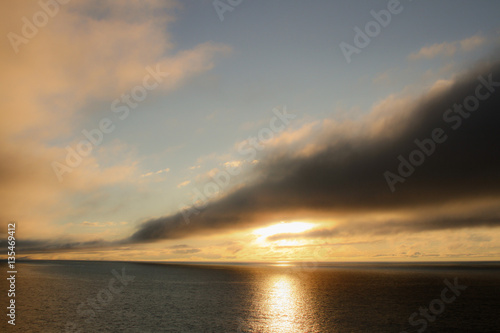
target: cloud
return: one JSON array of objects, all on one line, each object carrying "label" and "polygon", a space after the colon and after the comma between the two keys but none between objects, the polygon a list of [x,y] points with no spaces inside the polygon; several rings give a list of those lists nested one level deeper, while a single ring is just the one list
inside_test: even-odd
[{"label": "cloud", "polygon": [[423,47],[416,53],[410,55],[409,58],[411,60],[415,60],[424,58],[425,59],[430,59],[434,58],[438,56],[451,57],[456,54],[457,48],[456,43],[442,42],[444,43],[438,43],[428,46]]},{"label": "cloud", "polygon": [[[72,1],[59,7],[59,11],[28,43],[19,45],[19,53],[15,52],[7,37],[0,44],[2,82],[4,94],[0,100],[2,119],[0,123],[0,178],[2,185],[0,192],[0,220],[17,220],[24,225],[21,232],[23,237],[62,236],[62,230],[55,225],[73,212],[68,199],[109,185],[126,184],[137,178],[137,165],[128,147],[112,142],[100,146],[87,156],[79,167],[66,175],[63,183],[59,183],[51,168],[51,161],[65,161],[66,145],[75,146],[82,138],[83,124],[110,114],[109,104],[143,81],[147,65],[170,74],[153,93],[158,94],[170,92],[182,86],[187,80],[213,68],[216,58],[230,53],[230,48],[225,45],[208,42],[196,45],[188,49],[177,49],[169,30],[181,7],[180,2],[168,0],[128,1],[86,1]],[[0,11],[0,31],[4,37],[10,32],[21,34],[23,16],[30,17],[40,9],[37,1],[11,3]],[[112,161],[107,158],[107,154],[114,154],[117,146],[122,154]],[[107,108],[92,107],[96,102]]]},{"label": "cloud", "polygon": [[[380,238],[405,234],[412,235],[434,231],[500,227],[500,210],[497,205],[500,198],[500,179],[497,174],[500,164],[500,134],[497,129],[500,118],[500,97],[497,91],[487,98],[455,131],[442,115],[455,104],[474,94],[479,83],[478,76],[500,82],[500,64],[486,62],[450,81],[437,83],[418,98],[390,96],[373,107],[372,112],[359,121],[336,122],[329,120],[322,121],[308,137],[299,129],[301,140],[293,142],[300,147],[312,145],[316,147],[310,155],[297,154],[289,149],[288,144],[274,146],[262,154],[261,162],[255,168],[257,182],[240,187],[217,200],[170,215],[145,221],[130,237],[117,241],[92,240],[80,241],[57,239],[50,241],[26,240],[20,244],[27,251],[38,253],[126,246],[132,244],[210,235],[235,230],[239,231],[281,221],[316,219],[323,221],[322,226],[298,235],[284,234],[271,236],[269,240],[301,238],[316,239],[337,238],[343,244],[362,242],[364,237]],[[414,140],[428,138],[436,127],[442,128],[448,137],[447,141],[436,146],[436,151],[403,183],[398,184],[397,192],[391,193],[383,175],[388,170],[397,172],[399,154],[406,157],[416,148]],[[190,250],[189,246],[180,246],[171,250]]]},{"label": "cloud", "polygon": [[155,172],[152,172],[152,171],[141,175],[141,178],[148,177],[153,176],[151,175],[156,175],[164,173],[168,173],[170,170],[170,168],[166,168],[166,169],[159,170]]},{"label": "cloud", "polygon": [[469,38],[463,40],[459,42],[460,44],[461,49],[465,51],[470,51],[486,43],[487,39],[483,36],[480,35],[476,35]]},{"label": "cloud", "polygon": [[417,52],[409,55],[409,60],[427,59],[431,59],[439,56],[446,57],[452,57],[460,50],[467,52],[471,51],[487,42],[487,38],[479,34],[459,41],[438,43],[423,47]]},{"label": "cloud", "polygon": [[114,222],[93,222],[85,221],[81,223],[81,225],[91,227],[101,227],[99,228],[106,227],[114,226],[117,224]]},{"label": "cloud", "polygon": [[391,79],[390,72],[393,72],[391,71],[386,71],[384,72],[379,74],[372,79],[372,83],[376,85],[380,85],[389,84],[391,83]]},{"label": "cloud", "polygon": [[[479,76],[500,82],[500,63],[484,63],[445,84],[439,84],[418,98],[398,98],[394,96],[374,107],[374,111],[359,122],[345,122],[323,129],[322,140],[316,144],[322,148],[307,156],[283,153],[277,148],[260,162],[256,170],[261,176],[258,182],[239,189],[214,202],[175,214],[147,221],[129,238],[130,242],[146,242],[164,239],[173,239],[251,227],[274,221],[308,218],[340,216],[347,214],[372,214],[395,211],[413,212],[419,211],[421,215],[432,214],[421,221],[417,219],[407,224],[385,221],[374,223],[371,227],[380,232],[406,232],[452,228],[463,228],[487,225],[493,227],[500,226],[498,211],[493,211],[487,216],[477,213],[476,208],[489,199],[497,204],[500,194],[499,164],[500,134],[497,129],[500,118],[500,96],[497,91],[480,103],[479,109],[462,120],[460,128],[453,130],[451,121],[443,121],[443,113],[476,92]],[[447,136],[446,142],[436,146],[436,151],[392,194],[384,177],[386,170],[397,172],[399,154],[406,157],[417,148],[414,141],[428,139],[435,128],[442,128]],[[435,207],[466,202],[471,204],[470,211],[459,217],[434,213]],[[184,222],[187,215],[190,223]]]},{"label": "cloud", "polygon": [[237,168],[241,166],[243,162],[238,160],[233,160],[231,161],[226,162],[223,164],[226,168],[227,167]]},{"label": "cloud", "polygon": [[[433,217],[429,218],[421,217],[417,219],[407,220],[394,220],[378,223],[371,222],[357,223],[344,223],[336,227],[310,230],[302,233],[288,233],[276,234],[266,238],[271,241],[295,239],[320,238],[349,237],[363,235],[380,236],[395,235],[403,233],[412,233],[412,234],[431,231],[460,229],[474,227],[487,227],[500,228],[500,208],[495,212],[490,214],[478,213],[472,216],[453,216]],[[479,238],[475,239],[470,240],[479,240]]]},{"label": "cloud", "polygon": [[172,251],[172,253],[177,254],[192,254],[201,252],[201,250],[199,249],[186,249],[184,250],[176,250]]},{"label": "cloud", "polygon": [[155,174],[168,173],[170,170],[170,168],[165,168],[167,169],[159,170],[156,172],[155,173]]},{"label": "cloud", "polygon": [[191,247],[185,244],[180,244],[178,245],[171,246],[168,248],[173,249],[182,249],[189,248]]},{"label": "cloud", "polygon": [[190,184],[192,182],[188,180],[187,180],[183,182],[182,182],[177,185],[177,188],[181,188],[186,186]]}]

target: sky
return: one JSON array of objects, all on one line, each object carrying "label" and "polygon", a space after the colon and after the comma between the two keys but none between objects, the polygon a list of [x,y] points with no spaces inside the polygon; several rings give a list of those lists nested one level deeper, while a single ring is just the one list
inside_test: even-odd
[{"label": "sky", "polygon": [[3,3],[0,24],[3,37],[1,44],[0,200],[1,244],[6,245],[8,223],[15,220],[18,258],[47,259],[177,261],[408,261],[500,260],[500,138],[497,128],[500,117],[500,26],[498,1],[354,1],[206,0],[91,1],[42,0]]}]

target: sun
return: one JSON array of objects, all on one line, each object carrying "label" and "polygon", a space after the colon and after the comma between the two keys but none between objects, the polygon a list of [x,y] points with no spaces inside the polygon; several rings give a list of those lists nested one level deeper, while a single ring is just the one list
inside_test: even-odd
[{"label": "sun", "polygon": [[259,237],[257,241],[261,242],[265,241],[267,237],[278,234],[300,233],[310,229],[314,227],[314,224],[305,222],[280,222],[282,223],[275,224],[268,227],[258,229],[252,232]]}]

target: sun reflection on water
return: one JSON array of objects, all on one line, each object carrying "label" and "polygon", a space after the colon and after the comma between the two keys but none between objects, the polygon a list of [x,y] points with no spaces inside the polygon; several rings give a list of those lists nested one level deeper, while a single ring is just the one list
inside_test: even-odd
[{"label": "sun reflection on water", "polygon": [[301,331],[299,316],[300,318],[300,309],[301,303],[300,290],[298,290],[297,282],[292,276],[285,274],[273,276],[268,282],[266,288],[266,294],[264,302],[264,308],[266,312],[267,322],[267,326],[270,332],[296,332]]}]

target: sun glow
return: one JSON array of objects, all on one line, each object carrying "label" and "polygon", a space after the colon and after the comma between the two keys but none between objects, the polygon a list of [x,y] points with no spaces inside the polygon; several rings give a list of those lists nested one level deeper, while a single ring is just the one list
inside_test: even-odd
[{"label": "sun glow", "polygon": [[278,234],[291,234],[300,233],[310,229],[314,227],[314,224],[310,223],[302,222],[292,222],[288,223],[283,222],[267,227],[256,230],[252,233],[259,236],[258,241],[261,242],[265,241],[267,237]]}]

